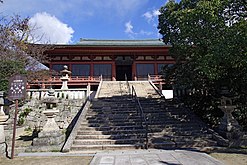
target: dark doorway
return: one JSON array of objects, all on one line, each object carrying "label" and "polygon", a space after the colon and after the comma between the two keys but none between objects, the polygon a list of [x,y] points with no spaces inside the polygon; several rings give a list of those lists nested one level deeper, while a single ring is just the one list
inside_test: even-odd
[{"label": "dark doorway", "polygon": [[131,81],[132,79],[132,65],[116,65],[116,80],[119,81],[124,81],[125,79],[125,75],[127,76],[127,80]]}]

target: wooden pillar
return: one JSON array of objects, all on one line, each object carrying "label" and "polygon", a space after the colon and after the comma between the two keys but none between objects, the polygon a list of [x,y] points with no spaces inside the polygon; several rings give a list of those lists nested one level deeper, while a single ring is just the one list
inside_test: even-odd
[{"label": "wooden pillar", "polygon": [[90,67],[90,76],[93,77],[94,75],[94,66],[91,62]]},{"label": "wooden pillar", "polygon": [[154,64],[154,74],[157,75],[158,73],[158,66],[156,62]]},{"label": "wooden pillar", "polygon": [[116,79],[116,66],[115,62],[112,62],[112,80],[115,81]]},{"label": "wooden pillar", "polygon": [[132,74],[132,80],[136,81],[137,77],[136,64],[137,63],[133,62],[132,67],[132,72],[133,76]]}]

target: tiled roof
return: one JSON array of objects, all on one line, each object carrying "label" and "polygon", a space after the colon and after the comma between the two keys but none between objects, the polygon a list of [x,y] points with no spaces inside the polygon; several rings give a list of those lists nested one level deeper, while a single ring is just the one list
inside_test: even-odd
[{"label": "tiled roof", "polygon": [[161,40],[157,39],[138,40],[106,40],[88,39],[80,39],[80,42],[76,44],[78,45],[85,46],[167,46]]}]

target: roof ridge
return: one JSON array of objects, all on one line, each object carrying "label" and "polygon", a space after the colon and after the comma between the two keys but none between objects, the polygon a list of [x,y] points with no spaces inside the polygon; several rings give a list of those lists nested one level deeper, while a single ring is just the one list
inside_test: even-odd
[{"label": "roof ridge", "polygon": [[84,38],[80,38],[80,42],[83,41],[163,41],[159,38],[156,39],[152,38],[154,39],[149,38],[151,39],[96,39]]}]

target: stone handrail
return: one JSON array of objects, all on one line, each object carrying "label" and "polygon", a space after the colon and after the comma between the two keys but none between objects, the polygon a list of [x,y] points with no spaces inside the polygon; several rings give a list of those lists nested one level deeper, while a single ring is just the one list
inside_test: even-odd
[{"label": "stone handrail", "polygon": [[94,99],[97,99],[99,95],[100,91],[103,81],[102,75],[100,81],[100,82],[96,93]]},{"label": "stone handrail", "polygon": [[80,128],[80,127],[83,117],[84,119],[90,106],[90,103],[92,103],[88,100],[87,100],[82,110],[79,112],[80,114],[76,122],[76,123],[73,128],[69,136],[64,145],[62,149],[62,152],[69,152],[74,140],[75,140],[77,133]]},{"label": "stone handrail", "polygon": [[158,86],[155,86],[153,82],[150,80],[149,81],[150,85],[153,87],[157,94],[158,93],[162,98],[166,98],[165,97],[162,93],[157,87]]}]

